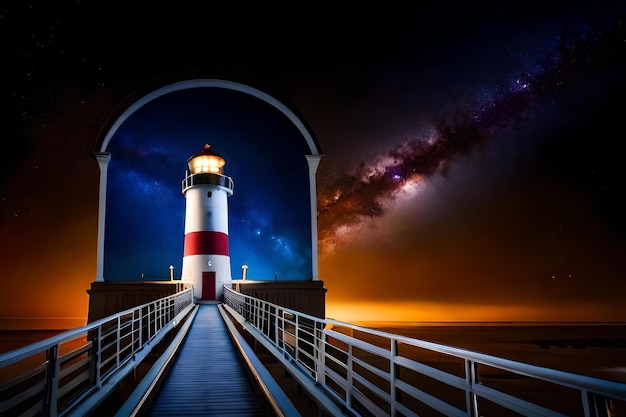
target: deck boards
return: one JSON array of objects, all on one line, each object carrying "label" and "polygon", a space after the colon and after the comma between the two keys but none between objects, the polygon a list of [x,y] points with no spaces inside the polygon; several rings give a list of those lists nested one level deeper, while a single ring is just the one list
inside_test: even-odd
[{"label": "deck boards", "polygon": [[265,412],[248,378],[227,330],[216,304],[201,304],[187,336],[165,378],[147,415],[152,417],[165,416],[264,416]]}]

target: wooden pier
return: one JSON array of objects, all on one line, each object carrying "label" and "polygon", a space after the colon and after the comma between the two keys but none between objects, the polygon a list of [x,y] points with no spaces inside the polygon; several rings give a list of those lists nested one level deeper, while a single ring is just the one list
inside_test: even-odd
[{"label": "wooden pier", "polygon": [[233,345],[216,303],[211,304],[201,304],[178,354],[169,368],[148,409],[147,416],[188,416],[195,415],[212,416],[219,415],[254,416],[271,415],[261,395],[251,383]]}]

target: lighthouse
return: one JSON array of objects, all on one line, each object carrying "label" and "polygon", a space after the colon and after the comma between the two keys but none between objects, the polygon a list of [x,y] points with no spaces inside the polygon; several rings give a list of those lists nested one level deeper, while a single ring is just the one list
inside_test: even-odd
[{"label": "lighthouse", "polygon": [[186,174],[182,184],[182,192],[185,197],[184,249],[181,276],[181,280],[193,284],[195,300],[222,300],[224,282],[231,281],[231,270],[229,252],[228,227],[228,197],[233,194],[233,180],[223,174],[224,158],[213,151],[207,143],[202,151],[188,158]]}]

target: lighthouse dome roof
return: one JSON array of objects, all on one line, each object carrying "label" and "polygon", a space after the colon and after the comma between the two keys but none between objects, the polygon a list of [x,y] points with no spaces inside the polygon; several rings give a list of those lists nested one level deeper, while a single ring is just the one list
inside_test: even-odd
[{"label": "lighthouse dome roof", "polygon": [[205,144],[202,151],[199,152],[189,157],[188,162],[192,160],[194,158],[204,156],[213,156],[219,158],[223,160],[224,158],[220,155],[215,152],[211,149],[211,145],[207,144]]}]

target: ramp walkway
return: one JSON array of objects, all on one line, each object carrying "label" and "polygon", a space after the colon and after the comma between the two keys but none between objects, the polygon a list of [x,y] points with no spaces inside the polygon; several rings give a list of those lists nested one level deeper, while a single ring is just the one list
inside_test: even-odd
[{"label": "ramp walkway", "polygon": [[201,304],[188,333],[162,382],[146,415],[151,416],[188,416],[192,415],[215,416],[258,416],[265,415],[265,410],[261,401],[248,377],[216,304]]}]

